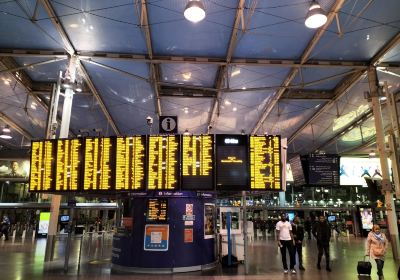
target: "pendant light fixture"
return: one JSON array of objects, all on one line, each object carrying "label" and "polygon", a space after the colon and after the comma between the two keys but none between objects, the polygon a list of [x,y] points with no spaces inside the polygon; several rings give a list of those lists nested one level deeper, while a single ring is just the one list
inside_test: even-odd
[{"label": "pendant light fixture", "polygon": [[312,28],[313,29],[318,28],[324,25],[327,21],[327,17],[325,12],[321,7],[317,1],[313,0],[310,7],[306,17],[305,24],[308,28]]},{"label": "pendant light fixture", "polygon": [[10,133],[11,133],[11,131],[8,125],[4,125],[6,126],[2,129],[2,132],[0,136],[0,138],[5,139],[12,139],[12,137]]},{"label": "pendant light fixture", "polygon": [[201,0],[190,0],[187,4],[185,8],[184,15],[185,18],[190,21],[194,23],[196,23],[202,21],[205,17],[205,11],[203,3],[202,4]]}]

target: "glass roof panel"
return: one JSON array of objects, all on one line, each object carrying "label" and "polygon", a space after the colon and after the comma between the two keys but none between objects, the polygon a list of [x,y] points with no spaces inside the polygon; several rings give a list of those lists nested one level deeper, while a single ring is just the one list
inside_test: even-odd
[{"label": "glass roof panel", "polygon": [[215,83],[216,75],[218,69],[218,65],[200,64],[191,64],[187,63],[183,64],[173,63],[164,63],[160,65],[161,69],[162,81],[164,82],[181,84],[198,86],[209,87],[213,87]]},{"label": "glass roof panel", "polygon": [[[30,77],[33,81],[40,82],[56,82],[59,76],[59,72],[62,71],[64,72],[68,66],[68,61],[66,58],[65,60],[53,62],[46,64],[42,65],[34,66],[24,69],[24,70]],[[22,57],[16,57],[15,59],[17,63],[21,66],[29,65],[35,63],[47,61],[52,60],[49,58],[44,58]]]}]

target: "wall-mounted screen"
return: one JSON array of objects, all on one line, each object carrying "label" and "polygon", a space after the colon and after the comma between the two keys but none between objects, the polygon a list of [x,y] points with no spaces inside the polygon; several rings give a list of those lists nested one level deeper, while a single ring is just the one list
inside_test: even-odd
[{"label": "wall-mounted screen", "polygon": [[61,139],[57,140],[56,145],[56,157],[55,180],[55,191],[77,191],[80,189],[80,185],[82,181],[82,139]]},{"label": "wall-mounted screen", "polygon": [[29,191],[42,191],[40,192],[52,191],[54,186],[55,159],[55,141],[51,140],[45,140],[43,141],[32,141],[31,148],[31,166],[30,170]]},{"label": "wall-mounted screen", "polygon": [[30,163],[28,159],[0,159],[0,181],[26,182],[29,176],[30,167]]},{"label": "wall-mounted screen", "polygon": [[116,137],[116,166],[115,189],[118,191],[126,191],[145,190],[145,176],[146,136],[132,136],[130,137]]},{"label": "wall-mounted screen", "polygon": [[216,167],[217,179],[216,177],[217,190],[229,190],[233,191],[244,190],[249,190],[249,177],[248,154],[248,135],[227,135],[221,134],[216,136]]},{"label": "wall-mounted screen", "polygon": [[279,136],[266,136],[268,135],[259,136],[251,135],[250,138],[250,190],[282,190],[281,181],[281,161],[280,150],[281,148]]},{"label": "wall-mounted screen", "polygon": [[155,222],[159,223],[160,222],[164,222],[168,221],[168,199],[164,198],[156,198],[152,199],[152,198],[147,200],[147,210],[146,221],[149,222]]},{"label": "wall-mounted screen", "polygon": [[84,154],[85,158],[84,163],[84,191],[109,191],[113,189],[114,183],[114,157],[113,159],[114,151],[114,138],[86,138],[85,141]]},{"label": "wall-mounted screen", "polygon": [[181,169],[182,177],[182,189],[187,190],[213,190],[214,186],[214,169],[213,164],[214,148],[214,139],[213,135],[202,135],[192,136],[182,135],[182,164]]},{"label": "wall-mounted screen", "polygon": [[372,209],[370,208],[359,208],[360,214],[361,219],[362,229],[367,230],[371,230],[373,226],[373,218]]},{"label": "wall-mounted screen", "polygon": [[148,141],[148,149],[147,168],[148,172],[147,187],[148,190],[174,190],[179,189],[180,157],[179,151],[180,139],[178,135],[173,135],[169,136],[149,136]]}]

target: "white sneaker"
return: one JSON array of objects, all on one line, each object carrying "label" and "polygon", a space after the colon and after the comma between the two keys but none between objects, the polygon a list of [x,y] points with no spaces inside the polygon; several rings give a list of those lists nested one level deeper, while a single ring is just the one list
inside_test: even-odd
[{"label": "white sneaker", "polygon": [[296,274],[296,270],[294,269],[292,269],[291,272],[292,274]]},{"label": "white sneaker", "polygon": [[288,270],[286,269],[284,269],[284,273],[287,274],[288,272]]}]

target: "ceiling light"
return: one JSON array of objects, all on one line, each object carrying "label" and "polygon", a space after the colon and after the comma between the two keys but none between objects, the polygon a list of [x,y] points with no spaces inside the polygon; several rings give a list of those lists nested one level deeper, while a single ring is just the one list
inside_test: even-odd
[{"label": "ceiling light", "polygon": [[72,28],[76,28],[80,26],[79,25],[75,23],[68,25]]},{"label": "ceiling light", "polygon": [[242,90],[246,90],[247,88],[246,87],[242,87]]},{"label": "ceiling light", "polygon": [[10,133],[11,131],[8,125],[5,125],[5,126],[2,131],[5,133]]},{"label": "ceiling light", "polygon": [[191,77],[192,73],[190,72],[186,72],[188,73],[183,73],[182,76],[185,81],[189,80]]},{"label": "ceiling light", "polygon": [[313,1],[310,7],[306,17],[305,24],[308,28],[314,28],[312,29],[318,28],[324,25],[327,21],[327,17],[325,12],[318,3],[317,1]]},{"label": "ceiling light", "polygon": [[203,3],[199,0],[192,0],[188,2],[185,8],[184,15],[185,18],[190,21],[195,23],[199,22],[205,18],[205,11]]},{"label": "ceiling light", "polygon": [[1,134],[0,137],[2,139],[8,139],[6,140],[12,139],[12,136],[8,134]]},{"label": "ceiling light", "polygon": [[239,75],[241,72],[239,68],[237,69],[231,73],[231,77],[233,77]]},{"label": "ceiling light", "polygon": [[231,106],[231,102],[229,100],[225,100],[224,104],[229,106],[230,104]]},{"label": "ceiling light", "polygon": [[187,130],[189,129],[186,129],[183,134],[186,135],[190,135],[189,131]]},{"label": "ceiling light", "polygon": [[387,99],[387,97],[386,96],[382,96],[378,99],[381,101],[386,101]]}]

